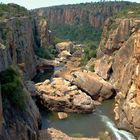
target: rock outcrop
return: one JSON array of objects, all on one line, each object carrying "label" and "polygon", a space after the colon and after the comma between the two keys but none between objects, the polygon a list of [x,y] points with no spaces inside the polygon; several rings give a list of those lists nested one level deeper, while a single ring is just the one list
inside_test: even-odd
[{"label": "rock outcrop", "polygon": [[18,65],[23,72],[23,75],[25,79],[31,79],[35,76],[36,72],[36,67],[38,63],[37,61],[37,57],[35,56],[34,49],[40,47],[46,46],[51,43],[52,39],[50,31],[49,33],[48,25],[47,21],[39,18],[35,19],[28,16],[23,16],[25,17],[14,17],[7,19],[1,20],[0,23],[1,28],[0,31],[0,42],[1,40],[0,47],[0,71],[4,70],[10,66],[8,65]]},{"label": "rock outcrop", "polygon": [[93,100],[87,95],[83,92],[76,87],[78,86],[73,85],[68,81],[65,80],[61,78],[54,78],[51,83],[49,80],[47,80],[42,83],[35,84],[38,91],[40,94],[40,101],[41,105],[47,108],[48,110],[62,112],[71,112],[84,113],[88,113],[93,111],[94,107]]},{"label": "rock outcrop", "polygon": [[49,31],[48,19],[46,19],[38,17],[33,17],[34,21],[33,19],[34,23],[33,21],[34,25],[33,32],[34,32],[34,36],[35,40],[34,39],[35,43],[36,41],[37,47],[46,47],[48,45],[53,43],[53,39],[52,34],[50,29]]},{"label": "rock outcrop", "polygon": [[[113,86],[110,83],[106,82],[101,76],[103,75],[98,76],[97,74],[93,72],[87,71],[81,68],[81,62],[82,51],[83,53],[82,48],[79,48],[78,50],[73,53],[69,59],[67,59],[67,63],[65,65],[61,70],[57,71],[56,71],[54,75],[57,77],[62,77],[66,80],[75,85],[81,90],[85,92],[92,97],[92,99],[98,100],[100,101],[111,98],[111,97],[115,96],[116,91],[115,90]],[[56,47],[63,48],[60,50],[64,51],[66,49],[67,51],[70,46],[69,43],[61,43]],[[78,52],[78,56],[77,54]],[[106,67],[105,65],[104,67]]]},{"label": "rock outcrop", "polygon": [[90,3],[73,5],[57,6],[44,8],[36,9],[33,12],[34,14],[38,16],[46,17],[48,20],[50,24],[62,24],[62,25],[66,24],[70,25],[76,23],[81,24],[85,22],[85,21],[91,25],[91,26],[100,28],[103,27],[105,21],[108,17],[112,16],[114,12],[118,12],[122,9],[127,5],[129,5],[129,3],[127,2],[110,2],[112,3],[106,2],[102,2],[104,3]]},{"label": "rock outcrop", "polygon": [[114,85],[114,86],[118,92],[116,98],[116,102],[114,111],[115,113],[115,119],[117,120],[118,124],[119,127],[127,130],[131,131],[139,137],[140,135],[140,127],[139,120],[140,104],[139,79],[139,72],[140,72],[139,68],[140,44],[140,39],[139,41],[140,35],[140,20],[136,19],[115,19],[114,21],[110,20],[107,21],[105,25],[103,34],[101,42],[98,51],[97,55],[98,59],[95,63],[95,71],[98,75],[103,76],[104,79],[108,79],[110,83]]}]

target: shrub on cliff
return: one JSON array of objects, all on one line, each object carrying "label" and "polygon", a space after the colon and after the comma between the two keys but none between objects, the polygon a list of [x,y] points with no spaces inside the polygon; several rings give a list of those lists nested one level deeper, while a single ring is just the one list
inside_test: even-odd
[{"label": "shrub on cliff", "polygon": [[20,109],[24,109],[25,107],[25,101],[26,95],[24,91],[23,90],[23,86],[22,84],[20,75],[18,71],[15,67],[12,66],[10,67],[6,70],[1,72],[0,75],[1,88],[3,101],[4,105],[4,107],[6,106],[5,102],[9,101],[10,103],[11,104],[20,108]]}]

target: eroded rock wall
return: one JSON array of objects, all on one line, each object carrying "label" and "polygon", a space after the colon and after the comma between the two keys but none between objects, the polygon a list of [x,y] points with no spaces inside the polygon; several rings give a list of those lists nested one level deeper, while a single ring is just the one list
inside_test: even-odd
[{"label": "eroded rock wall", "polygon": [[[118,91],[116,98],[116,102],[114,111],[115,113],[115,119],[117,120],[118,124],[119,127],[134,132],[139,138],[140,134],[140,124],[139,115],[140,109],[139,82],[140,73],[139,66],[140,60],[139,62],[140,50],[140,20],[136,19],[115,19],[114,21],[112,20],[108,20],[105,25],[104,30],[99,48],[98,49],[97,58],[98,58],[95,63],[95,72],[99,75],[106,79],[106,77],[108,77],[108,81],[115,86],[117,91]],[[106,65],[106,69],[104,69],[105,64]],[[107,75],[105,78],[103,74]]]},{"label": "eroded rock wall", "polygon": [[76,23],[80,24],[86,22],[90,24],[91,26],[100,28],[104,26],[104,23],[107,18],[113,15],[114,12],[119,12],[122,8],[128,4],[130,4],[127,2],[107,2],[103,3],[91,3],[72,5],[66,5],[43,8],[37,9],[32,12],[36,14],[36,15],[47,18],[50,24],[66,24],[70,25]]},{"label": "eroded rock wall", "polygon": [[[34,51],[34,47],[36,47],[36,43],[34,39],[34,36],[33,31],[34,25],[31,18],[27,16],[28,17],[14,17],[9,19],[5,19],[2,21],[0,21],[0,72],[7,69],[10,65],[14,65],[18,66],[22,70],[24,79],[31,79],[36,73],[36,59]],[[40,114],[30,95],[30,94],[23,86],[23,90],[27,92],[23,93],[27,96],[25,103],[26,101],[25,110],[21,110],[11,105],[10,109],[6,109],[7,104],[5,102],[2,98],[0,95],[0,139],[5,140],[16,140],[16,139],[20,140],[24,139],[25,140],[37,140],[38,138],[38,134],[40,119]],[[4,106],[1,105],[3,104]]]},{"label": "eroded rock wall", "polygon": [[33,48],[34,48],[36,44],[35,45],[34,38],[32,28],[32,23],[29,17],[19,17],[21,18],[16,18],[6,19],[0,22],[0,38],[1,42],[0,47],[0,70],[1,71],[7,68],[10,64],[18,65],[23,69],[24,77],[27,78],[31,78],[35,75],[36,71],[35,69],[36,65],[36,61],[34,52]]},{"label": "eroded rock wall", "polygon": [[35,16],[34,19],[34,29],[33,29],[36,45],[37,43],[37,47],[46,47],[48,45],[53,44],[53,36],[51,30],[49,30],[49,26],[48,19],[46,19],[42,17]]}]

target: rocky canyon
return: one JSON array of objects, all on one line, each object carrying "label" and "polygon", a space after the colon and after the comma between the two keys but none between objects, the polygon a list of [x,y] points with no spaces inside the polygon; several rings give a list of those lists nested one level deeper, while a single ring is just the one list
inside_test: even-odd
[{"label": "rocky canyon", "polygon": [[[98,2],[96,3],[90,3],[70,5],[65,5],[42,8],[32,10],[28,10],[16,4],[0,4],[0,92],[0,140],[43,140],[47,139],[54,140],[103,140],[101,139],[113,140],[121,138],[125,140],[134,139],[140,139],[140,77],[140,5],[136,3],[124,2]],[[57,113],[57,119],[61,119],[61,123],[66,122],[73,114],[87,116],[91,119],[89,114],[96,116],[98,113],[97,122],[99,117],[101,118],[101,124],[104,129],[105,124],[114,132],[105,129],[103,134],[89,136],[82,136],[80,139],[72,135],[70,136],[54,128],[48,128],[43,129],[42,118],[43,118],[42,109],[46,114]],[[99,108],[104,105],[104,102],[108,101],[113,98],[113,109],[109,108],[112,112],[112,116],[114,123],[107,118]],[[77,41],[62,36],[56,39],[56,34],[59,35],[58,30],[53,31],[55,25],[56,28],[64,28],[65,31],[72,36],[77,32],[76,36],[80,34],[79,40]],[[85,31],[87,38],[79,31],[79,27]],[[93,43],[89,33],[95,33]],[[48,124],[52,123],[47,117]],[[82,119],[81,124],[86,121]],[[96,123],[94,119],[90,121]],[[43,76],[42,80],[39,76]],[[74,120],[78,120],[75,116]],[[82,40],[82,43],[78,42]]]}]

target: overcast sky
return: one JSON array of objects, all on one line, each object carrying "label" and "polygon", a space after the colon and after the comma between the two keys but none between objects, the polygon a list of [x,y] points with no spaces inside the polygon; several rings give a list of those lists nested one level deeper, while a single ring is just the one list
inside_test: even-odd
[{"label": "overcast sky", "polygon": [[[5,3],[15,3],[23,6],[29,9],[32,9],[42,7],[46,7],[55,5],[70,4],[80,3],[91,2],[96,2],[100,0],[0,0],[0,2]],[[140,4],[140,0],[127,0],[133,2],[139,2]]]}]

